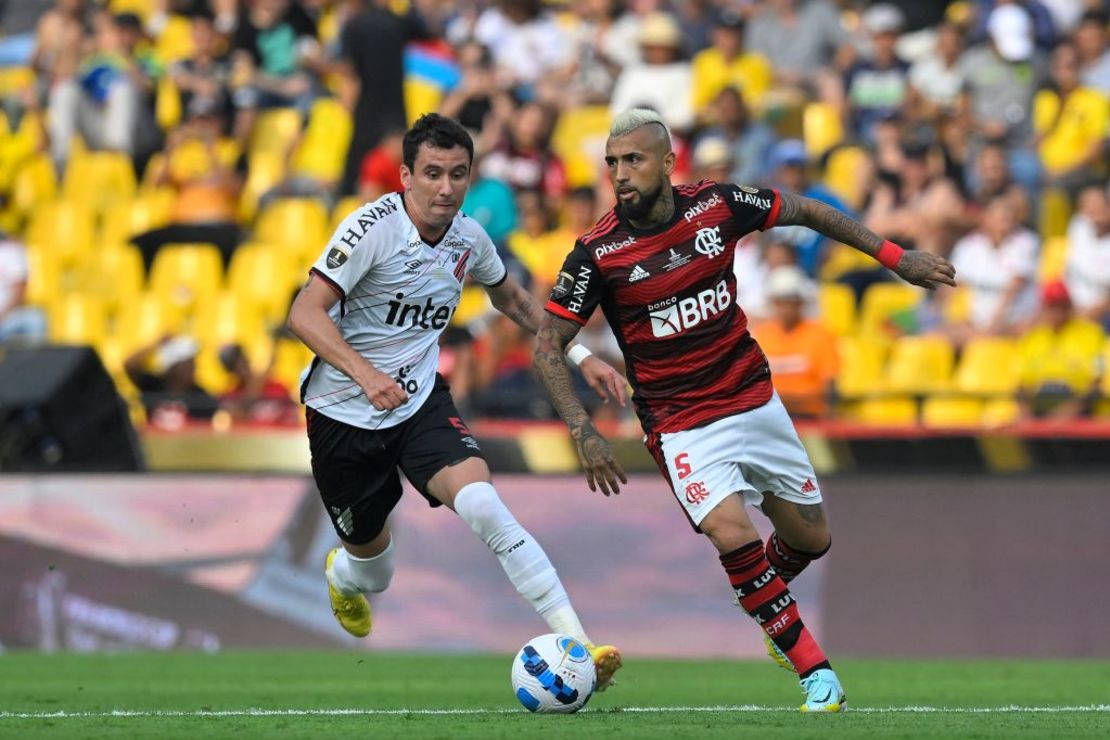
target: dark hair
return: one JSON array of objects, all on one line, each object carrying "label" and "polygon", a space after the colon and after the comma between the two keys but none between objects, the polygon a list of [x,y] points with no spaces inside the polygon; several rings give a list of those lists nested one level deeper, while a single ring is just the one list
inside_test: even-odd
[{"label": "dark hair", "polygon": [[1100,26],[1104,30],[1110,22],[1110,16],[1105,11],[1097,10],[1090,10],[1083,13],[1078,25],[1092,23]]},{"label": "dark hair", "polygon": [[474,147],[472,139],[468,132],[455,120],[436,113],[428,113],[421,116],[405,134],[403,140],[403,162],[410,172],[414,170],[417,153],[422,144],[427,143],[436,148],[450,149],[456,146],[462,147],[467,151],[470,163],[473,162]]}]

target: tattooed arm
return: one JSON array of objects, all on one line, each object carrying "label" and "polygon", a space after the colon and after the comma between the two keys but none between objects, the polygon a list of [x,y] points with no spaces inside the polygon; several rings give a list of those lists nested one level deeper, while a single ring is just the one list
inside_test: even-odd
[{"label": "tattooed arm", "polygon": [[[876,258],[885,241],[862,224],[838,210],[816,200],[783,191],[780,194],[780,211],[775,225],[804,225],[836,241],[841,242]],[[955,286],[955,270],[947,260],[931,253],[915,250],[905,250],[893,270],[903,279],[913,284],[932,290],[941,284]]]},{"label": "tattooed arm", "polygon": [[[533,335],[539,330],[545,313],[531,294],[513,276],[509,276],[497,286],[488,286],[487,291],[493,304],[496,309]],[[612,367],[595,356],[591,355],[582,360],[579,368],[590,387],[607,403],[611,398],[623,407],[626,403],[625,382],[623,377]]]},{"label": "tattooed arm", "polygon": [[533,361],[534,368],[541,379],[555,408],[567,424],[576,446],[591,491],[596,491],[599,486],[604,495],[619,494],[619,482],[627,483],[626,475],[614,456],[608,443],[595,429],[585,409],[572,388],[570,369],[565,359],[565,349],[580,329],[576,323],[545,313],[537,337],[537,345]]}]

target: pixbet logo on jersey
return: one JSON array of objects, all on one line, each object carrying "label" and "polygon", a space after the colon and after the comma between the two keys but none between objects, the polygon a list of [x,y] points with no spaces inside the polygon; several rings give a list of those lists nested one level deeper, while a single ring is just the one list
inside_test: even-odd
[{"label": "pixbet logo on jersey", "polygon": [[726,281],[722,280],[714,287],[699,292],[695,295],[681,298],[675,296],[660,302],[649,304],[648,309],[653,335],[657,337],[667,337],[681,333],[722,312],[731,305],[732,299]]}]

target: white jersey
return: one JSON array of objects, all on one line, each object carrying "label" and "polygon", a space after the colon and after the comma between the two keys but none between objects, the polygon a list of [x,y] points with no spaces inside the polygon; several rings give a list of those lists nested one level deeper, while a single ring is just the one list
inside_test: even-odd
[{"label": "white jersey", "polygon": [[354,211],[339,226],[311,271],[338,291],[341,299],[329,312],[343,339],[379,370],[394,377],[410,397],[406,403],[391,411],[379,411],[371,405],[359,385],[338,369],[317,357],[301,375],[301,398],[306,405],[338,421],[366,429],[382,429],[398,425],[415,414],[428,397],[434,384],[439,352],[438,339],[451,320],[459,302],[464,278],[468,274],[484,285],[497,285],[506,278],[506,270],[485,230],[471,218],[459,213],[437,245],[427,245],[406,213],[400,193],[391,193]]}]

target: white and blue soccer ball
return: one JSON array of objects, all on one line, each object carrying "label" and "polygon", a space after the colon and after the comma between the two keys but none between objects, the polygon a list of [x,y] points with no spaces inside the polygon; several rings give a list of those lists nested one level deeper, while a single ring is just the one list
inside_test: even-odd
[{"label": "white and blue soccer ball", "polygon": [[517,698],[527,710],[538,713],[573,713],[582,708],[593,694],[597,681],[595,664],[589,652],[581,642],[570,636],[552,633],[538,636],[528,641],[515,656],[511,672],[512,689]]}]

